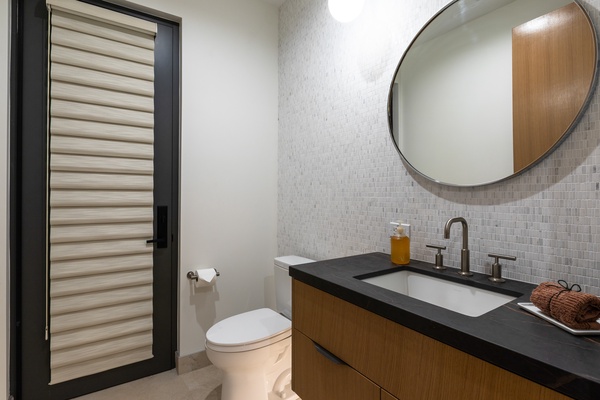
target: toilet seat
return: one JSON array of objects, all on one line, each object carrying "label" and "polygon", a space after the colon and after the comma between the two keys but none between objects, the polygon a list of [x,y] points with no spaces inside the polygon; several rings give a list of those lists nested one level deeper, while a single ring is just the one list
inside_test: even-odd
[{"label": "toilet seat", "polygon": [[218,352],[231,353],[247,351],[253,350],[268,346],[285,339],[291,336],[291,321],[274,311],[268,308],[263,308],[232,316],[219,322],[210,328],[206,334],[206,347]]}]

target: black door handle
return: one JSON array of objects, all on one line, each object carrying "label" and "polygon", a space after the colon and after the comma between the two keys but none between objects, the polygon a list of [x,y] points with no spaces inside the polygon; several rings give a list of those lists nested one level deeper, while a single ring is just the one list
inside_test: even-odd
[{"label": "black door handle", "polygon": [[315,348],[319,353],[332,362],[339,365],[347,365],[345,362],[327,350],[318,344],[314,342],[313,343]]},{"label": "black door handle", "polygon": [[168,206],[157,206],[157,210],[156,237],[152,239],[147,240],[146,243],[156,243],[157,248],[168,248],[168,242],[167,238],[168,234]]}]

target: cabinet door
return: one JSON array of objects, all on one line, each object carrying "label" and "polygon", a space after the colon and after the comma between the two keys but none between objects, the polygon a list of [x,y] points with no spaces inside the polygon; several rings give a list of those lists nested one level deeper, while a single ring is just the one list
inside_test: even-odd
[{"label": "cabinet door", "polygon": [[382,388],[381,393],[381,400],[399,400],[399,399],[393,396],[384,390]]},{"label": "cabinet door", "polygon": [[292,389],[304,400],[380,400],[380,388],[372,382],[334,356],[328,353],[299,331],[294,329],[292,335],[293,344],[292,349]]}]

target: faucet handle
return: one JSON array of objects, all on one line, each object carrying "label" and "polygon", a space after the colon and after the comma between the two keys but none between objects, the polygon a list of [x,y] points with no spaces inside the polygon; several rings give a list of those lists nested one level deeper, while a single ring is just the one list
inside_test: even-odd
[{"label": "faucet handle", "polygon": [[495,260],[492,266],[492,275],[488,279],[493,282],[500,283],[505,282],[505,280],[502,276],[502,267],[500,263],[499,264],[499,259],[503,259],[508,260],[515,261],[517,257],[491,253],[487,255],[495,259]]},{"label": "faucet handle", "polygon": [[435,266],[432,268],[439,270],[445,270],[446,268],[443,264],[443,256],[441,252],[441,251],[446,249],[446,246],[439,246],[428,244],[427,243],[426,247],[437,249],[438,251],[435,257]]}]

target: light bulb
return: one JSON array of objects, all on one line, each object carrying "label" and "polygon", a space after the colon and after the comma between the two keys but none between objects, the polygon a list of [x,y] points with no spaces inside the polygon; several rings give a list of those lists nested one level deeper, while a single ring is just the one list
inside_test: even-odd
[{"label": "light bulb", "polygon": [[345,23],[350,22],[358,17],[362,11],[364,6],[365,0],[328,0],[328,5],[330,12],[335,19],[341,22]]}]

